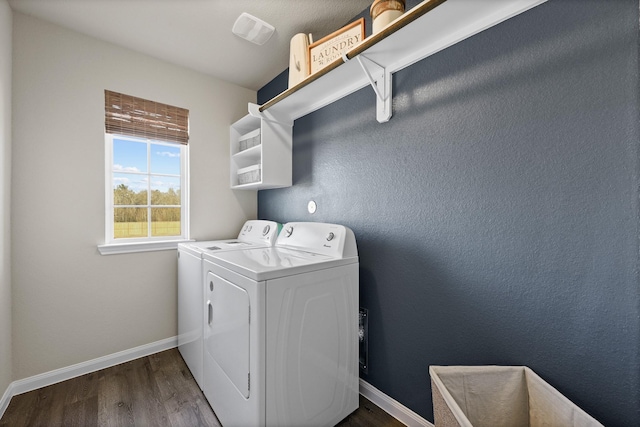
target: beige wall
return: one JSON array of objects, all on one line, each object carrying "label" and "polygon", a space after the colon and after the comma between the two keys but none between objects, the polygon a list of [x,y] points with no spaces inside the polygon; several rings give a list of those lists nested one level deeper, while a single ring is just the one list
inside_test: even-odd
[{"label": "beige wall", "polygon": [[12,19],[12,13],[5,0],[0,0],[0,236],[0,375],[0,397],[11,383],[12,377],[11,303],[10,243],[10,194],[11,172],[11,107]]},{"label": "beige wall", "polygon": [[104,88],[190,109],[191,219],[192,237],[198,239],[233,237],[242,223],[257,214],[256,192],[232,192],[229,188],[229,124],[246,114],[248,101],[255,101],[255,92],[176,66],[16,13],[14,17],[13,98],[12,268],[13,274],[13,379],[20,379],[174,336],[177,332],[176,275],[176,250],[147,253],[99,256],[96,246],[104,241]]}]

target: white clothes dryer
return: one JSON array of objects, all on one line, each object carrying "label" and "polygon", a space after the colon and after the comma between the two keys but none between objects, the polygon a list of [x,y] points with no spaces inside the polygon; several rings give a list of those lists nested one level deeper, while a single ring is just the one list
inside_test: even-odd
[{"label": "white clothes dryer", "polygon": [[218,252],[251,248],[272,246],[275,242],[282,225],[274,221],[254,220],[248,220],[242,227],[236,239],[179,243],[178,251],[178,348],[182,356],[200,388],[203,389],[203,342],[204,302],[202,267],[202,254],[209,252]]},{"label": "white clothes dryer", "polygon": [[357,409],[359,404],[358,359],[358,331],[359,265],[355,237],[351,230],[341,225],[318,223],[287,223],[273,247],[229,252],[204,254],[203,273],[205,280],[204,375],[204,394],[224,427],[245,426],[333,426]]}]

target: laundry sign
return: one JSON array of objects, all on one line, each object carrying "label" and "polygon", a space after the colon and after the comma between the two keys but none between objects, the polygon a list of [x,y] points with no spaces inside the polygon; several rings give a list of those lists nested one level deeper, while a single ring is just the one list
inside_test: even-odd
[{"label": "laundry sign", "polygon": [[365,32],[364,17],[358,20],[353,22],[331,34],[310,45],[308,49],[309,53],[309,72],[312,74],[321,70],[328,65],[342,57],[343,53],[349,51],[364,39]]}]

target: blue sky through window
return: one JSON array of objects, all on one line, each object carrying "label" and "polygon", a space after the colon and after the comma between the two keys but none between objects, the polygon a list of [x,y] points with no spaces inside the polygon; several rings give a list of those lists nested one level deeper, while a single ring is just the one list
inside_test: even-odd
[{"label": "blue sky through window", "polygon": [[[178,146],[150,143],[150,175],[147,170],[147,143],[129,140],[113,138],[113,182],[114,188],[123,183],[132,190],[136,192],[147,189],[149,179],[151,179],[151,189],[159,190],[165,193],[170,187],[176,191],[180,189],[180,147]],[[160,176],[165,174],[175,176]]]}]

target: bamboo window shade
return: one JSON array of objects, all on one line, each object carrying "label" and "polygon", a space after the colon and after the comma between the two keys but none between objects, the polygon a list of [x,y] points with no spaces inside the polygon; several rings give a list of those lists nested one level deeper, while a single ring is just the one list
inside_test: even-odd
[{"label": "bamboo window shade", "polygon": [[156,140],[188,144],[189,134],[188,124],[189,110],[136,97],[105,90],[105,132],[119,135],[139,137]]}]

